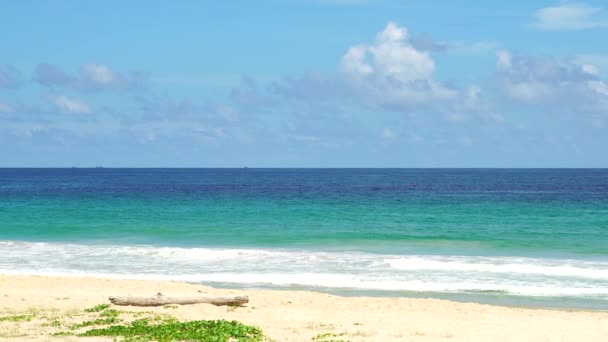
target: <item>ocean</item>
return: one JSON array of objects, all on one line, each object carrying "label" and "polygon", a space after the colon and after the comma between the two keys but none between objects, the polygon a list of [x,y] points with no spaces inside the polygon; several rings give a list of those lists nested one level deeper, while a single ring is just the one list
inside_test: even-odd
[{"label": "ocean", "polygon": [[346,295],[426,297],[507,305],[608,310],[608,169],[152,169],[71,168],[67,169],[5,169],[0,169],[0,274],[76,276],[183,281],[235,288],[265,288],[314,290]]}]

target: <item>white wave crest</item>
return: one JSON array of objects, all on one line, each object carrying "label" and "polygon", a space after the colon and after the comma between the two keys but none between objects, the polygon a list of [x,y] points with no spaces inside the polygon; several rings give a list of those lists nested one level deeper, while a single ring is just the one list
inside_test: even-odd
[{"label": "white wave crest", "polygon": [[574,277],[594,279],[608,280],[608,271],[607,264],[587,262],[576,260],[544,259],[520,258],[479,258],[465,257],[435,258],[432,259],[414,256],[414,257],[387,258],[383,261],[397,270],[412,271],[426,270],[427,271],[460,271],[471,272],[502,273],[564,277]]},{"label": "white wave crest", "polygon": [[608,298],[608,260],[583,260],[548,258],[397,255],[350,252],[329,252],[306,250],[222,248],[196,248],[49,243],[43,242],[0,241],[0,274],[15,274],[74,276],[91,276],[111,278],[169,280],[195,282],[217,282],[250,285],[296,286],[345,289],[434,292],[498,291],[514,295],[533,296],[590,296]]}]

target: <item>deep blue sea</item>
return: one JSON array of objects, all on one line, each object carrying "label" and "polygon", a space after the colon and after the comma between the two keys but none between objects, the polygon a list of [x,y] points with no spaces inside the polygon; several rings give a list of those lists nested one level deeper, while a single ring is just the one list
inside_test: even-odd
[{"label": "deep blue sea", "polygon": [[347,295],[372,295],[430,297],[511,305],[608,309],[608,169],[190,169],[0,169],[0,273],[173,280],[204,283],[216,286],[260,288],[311,289]]}]

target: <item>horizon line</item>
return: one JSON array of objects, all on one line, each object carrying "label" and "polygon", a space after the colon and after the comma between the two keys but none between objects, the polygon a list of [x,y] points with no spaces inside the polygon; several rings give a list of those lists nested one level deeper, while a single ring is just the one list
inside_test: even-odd
[{"label": "horizon line", "polygon": [[576,167],[517,167],[461,167],[439,166],[432,166],[426,167],[422,166],[414,167],[363,167],[351,166],[335,167],[315,166],[307,167],[295,166],[291,167],[287,166],[277,166],[266,167],[262,166],[250,167],[244,166],[240,167],[232,166],[0,166],[0,169],[99,169],[97,170],[106,169],[608,169],[608,166],[604,167],[584,167],[580,166]]}]

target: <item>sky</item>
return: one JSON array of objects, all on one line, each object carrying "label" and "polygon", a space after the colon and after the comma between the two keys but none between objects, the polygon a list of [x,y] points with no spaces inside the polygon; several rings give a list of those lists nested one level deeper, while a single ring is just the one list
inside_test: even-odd
[{"label": "sky", "polygon": [[22,1],[4,2],[0,11],[0,167],[541,167],[608,167],[608,1],[456,1],[326,0],[210,1]]}]

